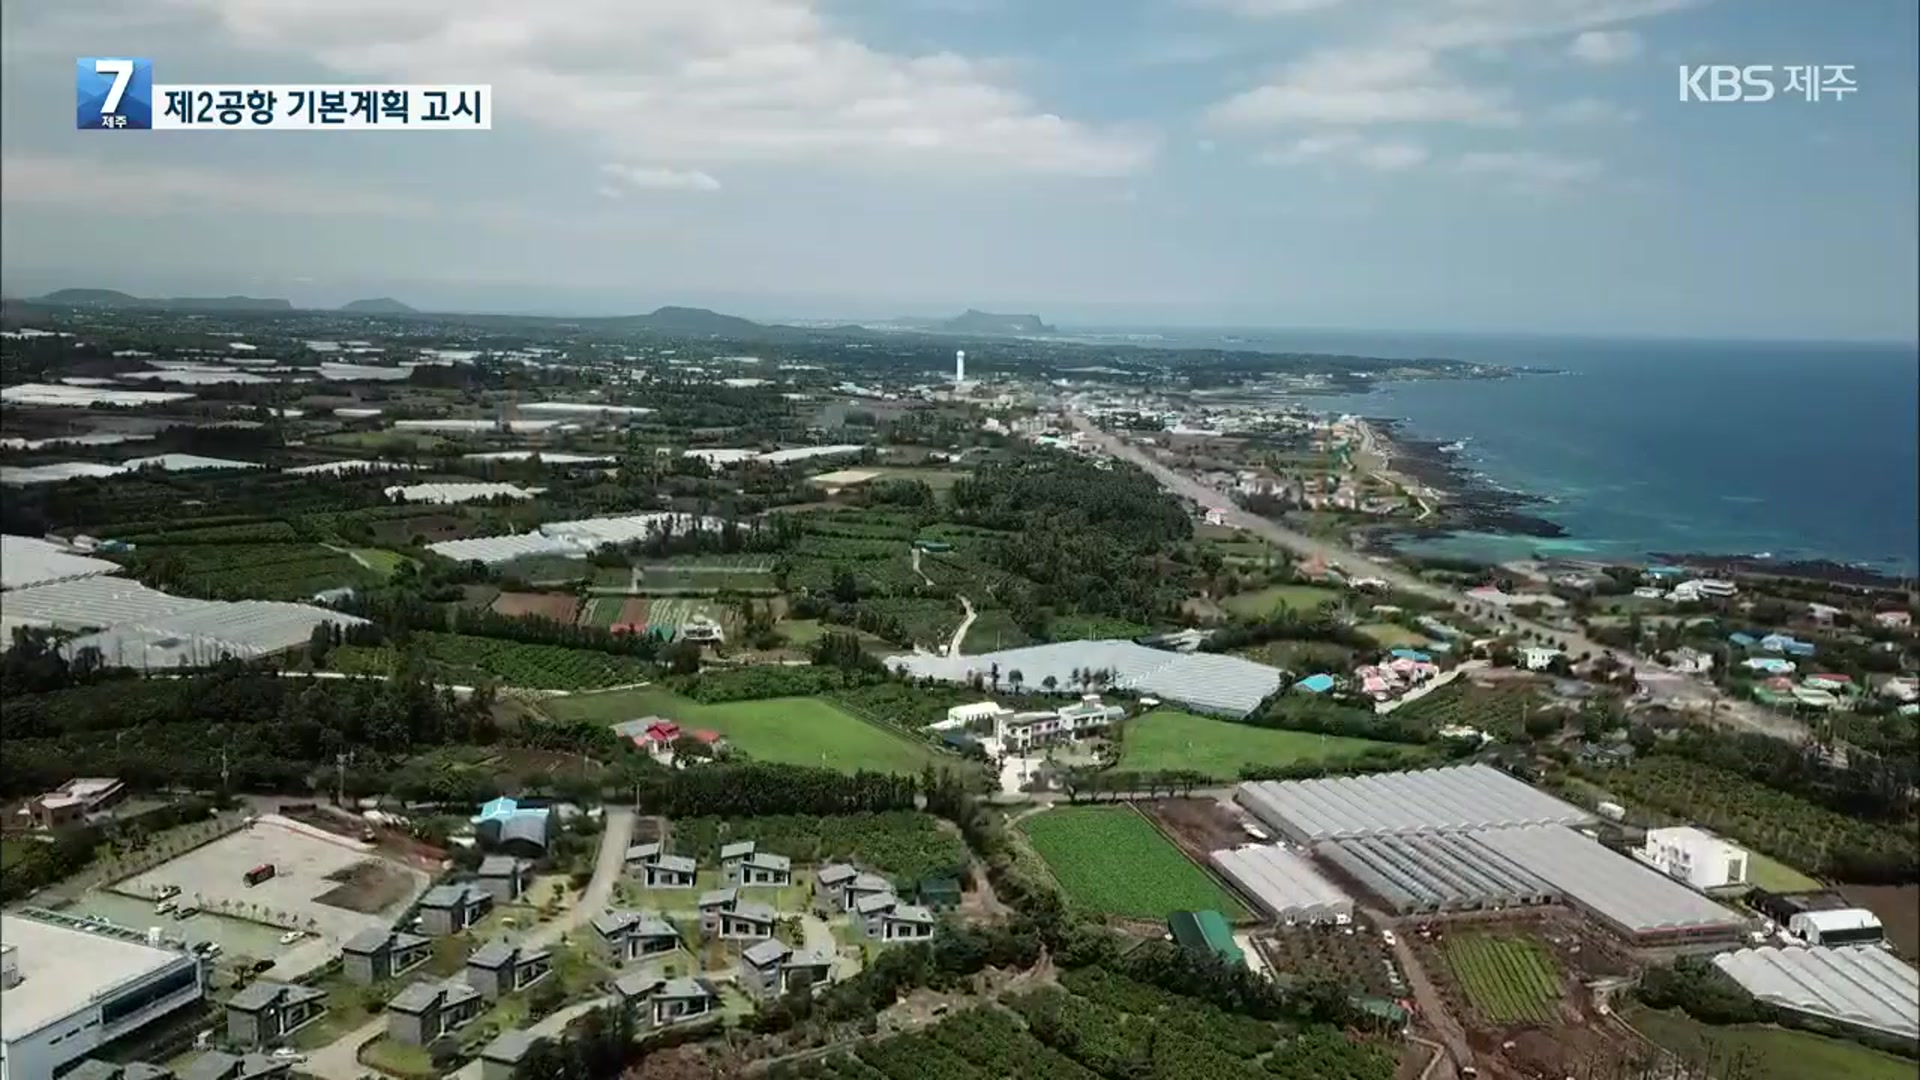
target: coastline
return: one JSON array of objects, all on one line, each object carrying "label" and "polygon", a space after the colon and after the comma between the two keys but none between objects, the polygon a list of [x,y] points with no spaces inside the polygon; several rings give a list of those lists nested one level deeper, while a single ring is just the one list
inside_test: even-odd
[{"label": "coastline", "polygon": [[[1534,510],[1552,504],[1548,497],[1502,488],[1469,471],[1457,458],[1461,443],[1411,437],[1399,431],[1404,422],[1390,418],[1362,417],[1372,448],[1386,463],[1386,472],[1435,498],[1432,512],[1420,522],[1363,529],[1369,547],[1388,555],[1415,555],[1401,550],[1403,543],[1470,532],[1542,539],[1573,538],[1566,528]],[[1619,559],[1551,560],[1621,565],[1674,564],[1728,577],[1749,576],[1788,578],[1877,589],[1903,589],[1912,579],[1872,567],[1819,558],[1773,559],[1748,553],[1674,552],[1648,550],[1635,562]]]}]

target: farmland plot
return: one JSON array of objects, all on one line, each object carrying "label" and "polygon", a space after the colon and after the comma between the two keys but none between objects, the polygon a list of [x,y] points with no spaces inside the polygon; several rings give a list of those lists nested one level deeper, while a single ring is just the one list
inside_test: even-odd
[{"label": "farmland plot", "polygon": [[1501,1023],[1550,1023],[1554,1018],[1554,1004],[1562,995],[1558,969],[1549,955],[1538,945],[1522,938],[1475,934],[1456,934],[1446,939],[1446,957],[1472,1006],[1490,1020]]},{"label": "farmland plot", "polygon": [[1173,911],[1215,909],[1231,919],[1245,915],[1245,910],[1225,889],[1190,861],[1132,808],[1113,806],[1057,807],[1028,818],[1020,825],[1069,898],[1097,913],[1160,920]]},{"label": "farmland plot", "polygon": [[[513,687],[575,691],[645,682],[653,672],[651,665],[634,657],[595,651],[451,633],[425,632],[413,634],[413,642],[422,646],[437,679],[459,685],[477,685],[486,680]],[[374,647],[343,645],[329,653],[329,664],[336,670],[357,674],[392,675],[398,666],[398,654],[392,646]]]}]

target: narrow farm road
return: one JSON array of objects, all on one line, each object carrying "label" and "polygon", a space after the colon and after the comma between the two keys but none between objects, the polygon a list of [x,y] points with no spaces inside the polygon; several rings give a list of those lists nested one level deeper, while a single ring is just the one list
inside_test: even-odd
[{"label": "narrow farm road", "polygon": [[976,612],[966,596],[958,596],[964,610],[963,619],[945,646],[944,654],[948,656],[961,656],[965,636],[976,618]]}]

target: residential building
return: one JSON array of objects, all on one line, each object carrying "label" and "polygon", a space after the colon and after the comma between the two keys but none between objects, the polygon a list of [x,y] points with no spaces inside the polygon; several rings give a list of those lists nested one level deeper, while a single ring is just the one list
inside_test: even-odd
[{"label": "residential building", "polygon": [[886,943],[907,940],[923,940],[931,937],[937,922],[932,912],[921,906],[902,903],[892,892],[863,895],[854,903],[855,929],[867,940]]},{"label": "residential building", "polygon": [[692,857],[672,855],[659,855],[651,862],[641,863],[641,874],[646,888],[673,889],[691,889],[695,887],[697,876],[697,864]]},{"label": "residential building", "polygon": [[941,727],[966,727],[978,723],[990,723],[997,729],[1004,715],[1010,717],[1013,711],[994,702],[985,701],[971,704],[952,707],[947,710],[947,719]]},{"label": "residential building", "polygon": [[1636,857],[1673,877],[1701,890],[1746,883],[1749,859],[1745,850],[1701,829],[1688,826],[1648,829],[1644,846],[1633,851]]},{"label": "residential building", "polygon": [[712,984],[702,979],[683,977],[660,982],[642,997],[629,998],[622,994],[623,1000],[642,1006],[635,1012],[642,1028],[655,1029],[705,1017],[718,1011],[720,1002],[718,992]]},{"label": "residential building", "polygon": [[1529,646],[1520,650],[1520,659],[1524,667],[1529,670],[1544,670],[1550,667],[1556,659],[1564,655],[1559,649],[1551,647]]},{"label": "residential building", "polygon": [[723,880],[737,882],[739,877],[738,865],[757,852],[757,843],[751,839],[724,844],[721,848],[719,856],[720,868]]},{"label": "residential building", "polygon": [[1112,723],[1124,718],[1124,708],[1102,704],[1098,695],[1086,694],[1079,702],[1058,709],[1023,712],[1005,711],[995,718],[995,736],[1004,747],[1017,750],[1054,741],[1076,741],[1087,736],[1104,732]]},{"label": "residential building", "polygon": [[1582,764],[1604,768],[1628,766],[1633,763],[1636,752],[1632,744],[1627,742],[1613,743],[1598,743],[1587,741],[1581,743],[1577,751],[1577,757]]},{"label": "residential building", "polygon": [[674,926],[657,913],[631,910],[613,910],[596,915],[590,922],[599,952],[615,965],[671,954],[682,945],[680,935]]},{"label": "residential building", "polygon": [[842,907],[843,912],[853,912],[859,900],[866,897],[893,893],[893,887],[887,879],[875,874],[862,872],[847,884],[842,891],[843,902]]},{"label": "residential building", "polygon": [[0,913],[0,1057],[7,1080],[46,1080],[69,1064],[85,1058],[104,1045],[203,999],[203,966],[191,952],[162,944],[157,935],[99,925],[53,912],[24,908]]},{"label": "residential building", "polygon": [[760,1000],[768,1000],[799,988],[825,985],[830,978],[834,957],[796,949],[770,937],[742,950],[739,984],[750,995]]},{"label": "residential building", "polygon": [[747,902],[738,902],[732,907],[718,912],[717,935],[721,940],[747,941],[772,937],[777,916],[773,908],[763,904]]},{"label": "residential building", "polygon": [[816,873],[813,891],[814,910],[825,917],[845,912],[845,888],[860,874],[856,868],[848,864],[838,863],[821,866]]},{"label": "residential building", "polygon": [[522,896],[530,881],[533,865],[532,861],[507,855],[490,855],[482,859],[477,871],[476,883],[491,895],[496,904],[512,903]]},{"label": "residential building", "polygon": [[437,885],[422,897],[419,908],[422,932],[432,936],[443,936],[461,932],[473,926],[491,912],[494,901],[492,894],[477,884]]},{"label": "residential building", "polygon": [[1874,616],[1875,623],[1882,627],[1893,629],[1907,629],[1912,627],[1912,617],[1910,612],[1903,610],[1878,611]]},{"label": "residential building", "polygon": [[552,952],[550,948],[496,940],[488,943],[471,954],[466,960],[466,979],[489,1000],[525,990],[550,974],[552,969]]},{"label": "residential building", "polygon": [[723,882],[728,885],[751,887],[779,887],[791,884],[791,862],[788,857],[756,851],[743,858],[723,865]]},{"label": "residential building", "polygon": [[432,941],[427,937],[396,930],[375,929],[366,930],[346,940],[342,945],[344,973],[349,981],[359,985],[367,985],[401,975],[426,962],[432,956]]},{"label": "residential building", "polygon": [[621,1006],[634,1013],[637,1025],[644,1028],[651,1025],[651,1003],[653,997],[669,980],[655,970],[643,968],[623,974],[614,979],[612,983],[615,998]]},{"label": "residential building", "polygon": [[456,978],[438,982],[415,982],[402,989],[386,1006],[389,1037],[398,1042],[424,1047],[442,1036],[456,1030],[475,1019],[486,1008],[486,1000],[480,991],[468,983]]},{"label": "residential building", "polygon": [[637,876],[641,875],[643,867],[654,863],[665,854],[663,845],[657,841],[629,846],[623,858],[627,873]]},{"label": "residential building", "polygon": [[713,937],[719,933],[721,916],[724,912],[732,910],[738,905],[738,890],[734,886],[702,893],[696,903],[699,915],[702,936]]},{"label": "residential building", "polygon": [[293,1063],[291,1059],[277,1058],[257,1053],[238,1055],[210,1049],[193,1060],[179,1074],[180,1080],[283,1080],[291,1075]]},{"label": "residential building", "polygon": [[307,986],[260,980],[250,984],[235,993],[226,1003],[225,1008],[229,1042],[244,1047],[271,1046],[326,1012],[324,991]]},{"label": "residential building", "polygon": [[1734,582],[1719,579],[1699,578],[1683,583],[1691,586],[1700,597],[1706,598],[1723,599],[1737,595],[1739,590]]},{"label": "residential building", "polygon": [[471,820],[482,849],[535,860],[545,857],[554,816],[552,807],[522,807],[515,799],[503,796],[485,803]]},{"label": "residential building", "polygon": [[1693,674],[1706,674],[1712,671],[1714,664],[1714,658],[1712,654],[1688,647],[1681,647],[1672,652],[1669,659],[1669,667],[1676,671]]},{"label": "residential building", "polygon": [[500,1034],[481,1049],[479,1056],[481,1067],[481,1080],[515,1080],[522,1064],[528,1055],[542,1039],[522,1030],[508,1030]]}]

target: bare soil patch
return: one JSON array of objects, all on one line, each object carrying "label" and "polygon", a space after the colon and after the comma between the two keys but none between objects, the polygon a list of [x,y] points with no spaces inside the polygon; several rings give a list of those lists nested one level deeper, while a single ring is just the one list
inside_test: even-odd
[{"label": "bare soil patch", "polygon": [[578,598],[570,594],[558,593],[543,593],[503,592],[493,600],[492,609],[497,614],[515,617],[538,617],[569,624],[573,622],[579,603]]},{"label": "bare soil patch", "polygon": [[1136,803],[1138,807],[1157,822],[1189,856],[1204,864],[1210,852],[1250,842],[1251,838],[1242,830],[1240,819],[1216,800],[1200,798],[1170,798]]},{"label": "bare soil patch", "polygon": [[1881,919],[1888,940],[1901,955],[1910,961],[1920,956],[1920,885],[1896,886],[1842,885],[1837,890],[1850,901],[1872,912]]},{"label": "bare soil patch", "polygon": [[326,875],[326,880],[338,882],[337,886],[315,897],[316,902],[367,914],[376,914],[405,898],[411,890],[411,880],[407,875],[381,860],[369,859]]},{"label": "bare soil patch", "polygon": [[651,607],[651,601],[644,597],[633,597],[625,601],[615,622],[616,626],[639,628],[646,626]]}]

